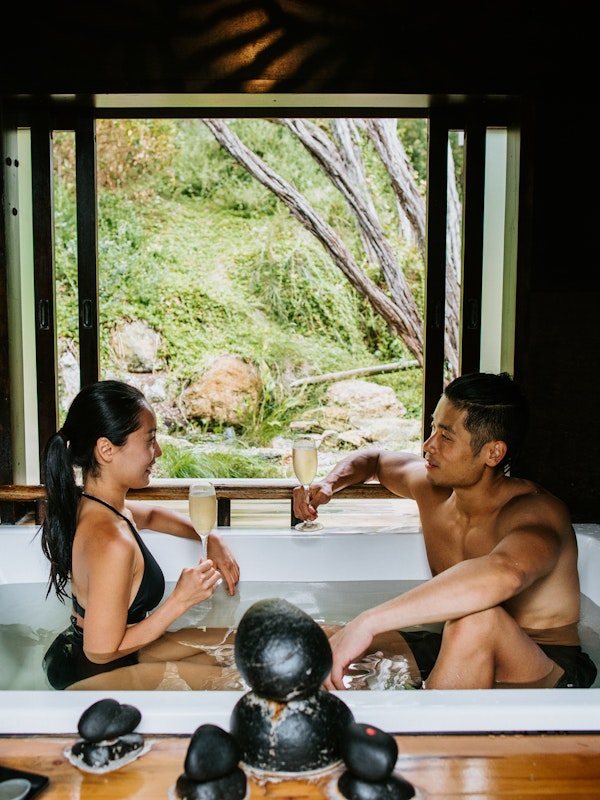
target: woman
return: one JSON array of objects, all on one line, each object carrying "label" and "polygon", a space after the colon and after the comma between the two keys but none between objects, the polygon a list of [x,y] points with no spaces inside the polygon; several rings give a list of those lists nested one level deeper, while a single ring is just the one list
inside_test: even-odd
[{"label": "woman", "polygon": [[[163,508],[125,501],[128,490],[148,485],[155,460],[162,453],[156,438],[156,417],[141,391],[120,381],[106,380],[84,387],[73,401],[62,429],[50,438],[44,451],[44,477],[48,500],[42,531],[42,548],[50,563],[49,593],[53,587],[61,601],[69,596],[66,587],[70,583],[72,606],[71,626],[57,637],[44,657],[44,667],[51,685],[59,689],[103,672],[138,663],[139,652],[162,637],[172,623],[193,606],[211,597],[222,576],[232,596],[239,578],[239,567],[227,546],[217,534],[210,534],[208,546],[209,558],[182,571],[174,589],[160,606],[165,586],[163,572],[137,532],[144,528],[192,539],[199,538],[186,516]],[[75,482],[77,469],[81,470],[82,487]]]}]

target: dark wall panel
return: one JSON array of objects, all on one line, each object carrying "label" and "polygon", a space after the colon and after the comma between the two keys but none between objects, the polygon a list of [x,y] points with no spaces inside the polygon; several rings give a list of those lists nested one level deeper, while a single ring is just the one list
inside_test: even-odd
[{"label": "dark wall panel", "polygon": [[600,382],[598,378],[600,345],[600,319],[598,315],[598,297],[591,293],[561,292],[541,293],[533,294],[531,301],[531,338],[521,355],[525,368],[523,381],[531,404],[532,420],[523,467],[524,473],[533,477],[568,503],[574,518],[580,521],[597,521],[600,517],[600,461],[597,456],[599,444],[598,431],[598,417],[600,405]]}]

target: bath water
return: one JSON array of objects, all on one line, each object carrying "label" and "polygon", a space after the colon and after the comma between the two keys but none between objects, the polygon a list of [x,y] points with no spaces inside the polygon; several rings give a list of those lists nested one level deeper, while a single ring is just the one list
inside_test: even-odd
[{"label": "bath water", "polygon": [[[302,609],[325,627],[343,625],[363,610],[385,601],[417,585],[420,581],[395,581],[271,582],[240,582],[234,597],[229,596],[224,586],[219,587],[210,600],[191,609],[171,626],[170,633],[188,645],[188,629],[222,629],[227,633],[215,643],[204,645],[196,643],[191,646],[204,652],[215,676],[207,688],[219,690],[249,690],[235,669],[233,637],[237,626],[245,611],[258,600],[270,597],[282,597]],[[70,604],[63,605],[52,595],[45,599],[45,585],[38,583],[0,585],[0,690],[51,690],[42,667],[43,656],[57,634],[69,625]],[[350,668],[346,683],[348,689],[403,689],[412,688],[407,660],[403,654],[375,649]],[[586,597],[582,596],[580,631],[582,645],[596,663],[600,666],[600,608]],[[177,661],[165,663],[164,676],[155,689],[164,690],[190,689],[189,685],[179,672]],[[166,593],[172,591],[175,583],[168,583]],[[600,687],[600,676],[593,686]]]},{"label": "bath water", "polygon": [[[224,585],[220,586],[210,600],[192,608],[168,629],[173,632],[192,628],[221,628],[235,630],[245,611],[258,600],[271,597],[282,597],[302,609],[322,625],[343,625],[366,608],[382,602],[416,585],[418,580],[365,582],[335,581],[329,583],[271,582],[240,582],[233,598],[228,594]],[[38,583],[0,585],[0,690],[51,690],[42,667],[43,656],[57,634],[69,625],[70,604],[63,604],[52,594],[45,598],[45,585]],[[350,688],[375,688],[377,655],[358,666]],[[382,681],[389,686],[392,680],[400,687],[405,677],[405,658],[396,663],[390,658],[381,659]],[[233,644],[209,646],[205,651],[212,654],[216,664],[226,669],[234,668]],[[230,680],[220,681],[219,689],[244,688],[239,677],[232,676]],[[164,679],[176,688],[177,678],[171,666],[171,677],[166,671]],[[167,583],[165,596],[173,590],[174,583]],[[164,684],[161,689],[170,688]]]}]

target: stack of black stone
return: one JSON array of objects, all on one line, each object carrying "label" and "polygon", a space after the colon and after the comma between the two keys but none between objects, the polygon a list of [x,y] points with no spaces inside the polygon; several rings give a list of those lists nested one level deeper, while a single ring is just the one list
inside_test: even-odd
[{"label": "stack of black stone", "polygon": [[116,769],[137,758],[145,752],[147,748],[141,734],[133,732],[141,720],[141,712],[132,705],[122,704],[113,699],[107,698],[96,702],[83,712],[78,723],[78,731],[81,738],[65,751],[65,755],[76,767],[89,772],[106,772]]},{"label": "stack of black stone", "polygon": [[175,796],[181,800],[241,800],[246,796],[247,784],[246,775],[239,766],[240,755],[237,743],[231,735],[218,726],[206,724],[196,729],[190,741],[184,764],[184,773],[178,777],[175,787]]},{"label": "stack of black stone", "polygon": [[408,800],[416,795],[414,787],[402,777],[393,774],[398,755],[398,746],[393,736],[371,725],[351,722],[346,731],[343,744],[343,759],[347,769],[338,780],[337,786],[342,795],[350,800]]},{"label": "stack of black stone", "polygon": [[[192,735],[181,774],[170,794],[179,800],[242,800],[247,794],[247,777],[240,765],[260,773],[290,773],[299,777],[344,763],[347,767],[336,785],[340,793],[351,800],[407,800],[414,797],[413,786],[393,773],[398,748],[393,737],[371,726],[355,723],[352,713],[341,699],[321,687],[332,666],[331,648],[323,630],[309,615],[283,599],[267,599],[254,604],[244,615],[238,628],[235,649],[236,664],[241,675],[251,688],[235,705],[231,718],[231,733],[211,724],[201,725]],[[141,713],[136,707],[105,698],[85,710],[78,723],[80,738],[64,752],[72,763],[84,770],[102,772],[118,768],[149,750],[142,736],[134,731],[141,719]]]},{"label": "stack of black stone", "polygon": [[238,670],[251,689],[235,705],[231,718],[231,732],[240,746],[241,758],[245,765],[259,771],[272,772],[304,773],[327,768],[341,760],[344,733],[353,716],[347,705],[335,695],[321,688],[332,665],[331,649],[326,635],[320,626],[305,612],[283,599],[276,598],[258,601],[245,613],[238,627],[235,645],[235,659]]},{"label": "stack of black stone", "polygon": [[178,800],[242,800],[246,787],[246,777],[239,764],[258,775],[285,774],[303,776],[344,764],[346,768],[334,788],[347,800],[408,800],[416,795],[413,786],[393,772],[399,752],[393,736],[372,726],[355,722],[351,711],[343,701],[321,687],[332,667],[331,647],[324,631],[310,616],[284,599],[276,598],[256,602],[242,617],[236,634],[235,661],[241,676],[251,688],[236,704],[231,715],[231,734],[206,724],[193,734],[186,758],[183,775],[178,778],[175,789]]}]

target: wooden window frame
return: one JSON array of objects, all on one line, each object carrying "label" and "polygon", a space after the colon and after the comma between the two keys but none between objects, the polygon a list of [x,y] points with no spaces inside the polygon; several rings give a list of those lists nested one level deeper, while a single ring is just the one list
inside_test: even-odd
[{"label": "wooden window frame", "polygon": [[[75,130],[76,164],[80,366],[80,381],[82,386],[99,378],[98,277],[95,124],[99,118],[179,118],[265,116],[265,109],[182,108],[130,107],[126,105],[110,112],[105,109],[33,112],[26,122],[31,127],[35,302],[36,306],[36,361],[38,397],[44,401],[38,403],[39,451],[41,455],[45,441],[56,430],[58,417],[58,377],[55,320],[55,294],[52,183],[52,135],[54,130]],[[520,124],[512,103],[490,109],[400,108],[382,110],[373,108],[301,109],[304,117],[391,115],[398,118],[425,117],[429,122],[426,277],[422,435],[426,438],[430,419],[444,386],[444,337],[446,246],[447,145],[450,130],[463,130],[465,137],[463,216],[462,313],[460,336],[460,372],[467,372],[479,369],[481,326],[480,314],[482,286],[483,196],[485,173],[485,132],[488,125]],[[12,454],[10,444],[10,399],[0,412],[0,436],[4,445],[0,462],[0,482],[12,483]],[[4,270],[0,278],[0,299],[3,321],[0,327],[0,352],[7,351],[7,334],[4,311],[7,307],[6,276]],[[7,358],[0,365],[0,386],[11,387]],[[277,108],[277,116],[298,116],[298,108]],[[0,257],[4,238],[4,228],[0,226]]]}]

